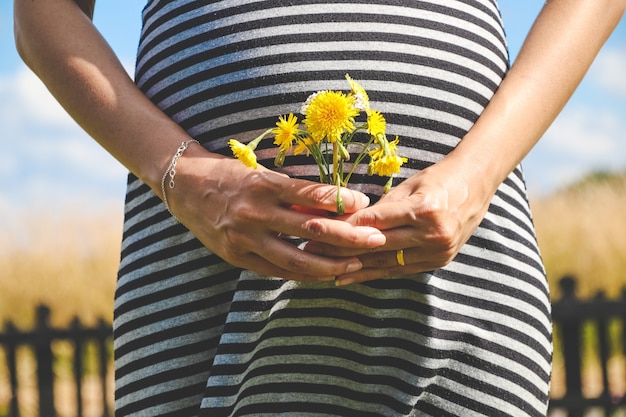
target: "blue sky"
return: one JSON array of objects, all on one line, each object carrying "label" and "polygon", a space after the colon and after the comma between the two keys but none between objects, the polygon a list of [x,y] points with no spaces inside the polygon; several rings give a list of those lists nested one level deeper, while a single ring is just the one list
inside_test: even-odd
[{"label": "blue sky", "polygon": [[[0,211],[5,223],[25,211],[54,208],[65,212],[70,207],[122,207],[125,182],[125,170],[81,131],[54,101],[42,85],[21,62],[14,48],[12,32],[12,1],[0,0],[0,185]],[[624,19],[603,49],[577,92],[542,140],[526,159],[524,165],[531,195],[539,196],[559,188],[594,170],[625,171],[626,164],[626,19]],[[100,0],[96,7],[96,24],[131,72],[139,31],[142,0]],[[500,4],[508,36],[512,59],[516,55],[525,35],[544,2],[539,0],[501,0]]]}]

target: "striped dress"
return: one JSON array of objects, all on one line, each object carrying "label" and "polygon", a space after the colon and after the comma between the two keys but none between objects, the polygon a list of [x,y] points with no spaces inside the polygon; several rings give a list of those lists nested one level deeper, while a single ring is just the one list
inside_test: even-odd
[{"label": "striped dress", "polygon": [[[238,270],[204,248],[187,229],[170,216],[159,198],[134,176],[129,175],[121,260],[115,304],[116,416],[132,416],[538,416],[546,415],[551,361],[551,326],[547,286],[530,215],[522,173],[519,167],[501,184],[482,223],[454,260],[444,268],[426,273],[339,287],[329,283],[305,284]],[[497,89],[508,68],[506,41],[496,0],[221,0],[149,0],[145,8],[136,68],[136,82],[145,94],[211,152],[230,154],[226,141],[234,136],[244,143],[275,124],[278,115],[297,113],[309,94],[321,90],[347,90],[346,73],[366,87],[373,107],[387,116],[387,135],[401,137],[397,153],[410,159],[396,178],[397,183],[445,157],[465,135]],[[283,171],[294,177],[318,180],[313,158],[287,157]],[[351,178],[351,185],[376,200],[386,179],[366,176],[366,164]],[[257,152],[262,163],[272,168],[276,149],[269,139]]]}]

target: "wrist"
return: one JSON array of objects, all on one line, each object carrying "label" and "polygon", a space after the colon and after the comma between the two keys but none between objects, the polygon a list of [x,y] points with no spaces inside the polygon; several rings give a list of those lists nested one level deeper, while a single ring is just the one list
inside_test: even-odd
[{"label": "wrist", "polygon": [[172,158],[161,179],[160,186],[162,199],[169,213],[176,219],[170,208],[167,197],[168,190],[172,190],[176,187],[175,179],[177,166],[179,159],[183,157],[183,155],[190,145],[195,144],[202,146],[196,139],[188,139],[183,141],[176,151]]},{"label": "wrist", "polygon": [[490,201],[499,186],[509,173],[503,174],[504,170],[499,166],[499,161],[491,163],[479,153],[467,152],[460,145],[442,160],[430,168],[437,170],[441,170],[442,173],[447,173],[457,187],[463,187],[472,200],[484,202]]},{"label": "wrist", "polygon": [[[152,158],[145,158],[145,163],[142,170],[136,173],[137,177],[151,188],[154,193],[162,199],[164,198],[163,191],[164,186],[168,188],[169,176],[171,175],[172,163],[176,164],[175,170],[182,163],[183,159],[189,159],[198,156],[202,152],[206,152],[202,146],[192,138],[182,136],[180,139],[164,141],[155,141],[155,145],[152,151]],[[185,143],[185,149],[181,151],[182,143]],[[174,177],[178,176],[175,171]]]},{"label": "wrist", "polygon": [[215,192],[214,186],[229,176],[222,162],[231,160],[233,166],[248,169],[233,158],[228,158],[220,154],[208,152],[196,139],[186,139],[178,143],[178,147],[170,151],[165,168],[159,169],[158,181],[153,181],[151,186],[154,192],[163,200],[164,204],[171,215],[178,220],[178,214],[187,210],[195,210],[196,206],[194,199],[197,192],[206,193]]}]

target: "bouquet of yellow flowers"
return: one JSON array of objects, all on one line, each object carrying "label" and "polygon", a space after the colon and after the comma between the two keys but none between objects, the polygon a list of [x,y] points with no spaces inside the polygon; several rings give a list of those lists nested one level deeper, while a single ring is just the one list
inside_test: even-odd
[{"label": "bouquet of yellow flowers", "polygon": [[[229,140],[229,144],[234,155],[247,166],[257,169],[257,161],[254,152],[260,141],[268,135],[272,134],[279,151],[275,159],[275,165],[281,167],[288,152],[296,155],[304,153],[313,157],[318,165],[320,174],[320,182],[337,186],[337,214],[344,214],[344,207],[340,192],[348,183],[356,167],[365,157],[369,157],[368,174],[390,177],[385,187],[385,193],[391,188],[393,174],[398,173],[402,165],[408,159],[396,155],[397,137],[391,142],[386,137],[386,120],[381,113],[370,108],[369,98],[364,88],[346,74],[346,78],[352,90],[348,93],[333,91],[320,91],[310,95],[300,110],[305,117],[302,122],[307,128],[301,130],[296,116],[291,113],[287,116],[280,116],[275,128],[266,131],[246,145],[234,139]],[[351,159],[348,147],[353,148],[359,146],[360,150],[349,170],[344,173],[344,162]],[[366,132],[370,139],[366,142],[353,141],[355,134],[360,131]],[[356,120],[363,110],[367,119],[359,124]]]}]

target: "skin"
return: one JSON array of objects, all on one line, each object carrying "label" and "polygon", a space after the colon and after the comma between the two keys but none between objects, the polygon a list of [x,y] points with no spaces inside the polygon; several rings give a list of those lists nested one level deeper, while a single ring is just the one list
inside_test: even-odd
[{"label": "skin", "polygon": [[[551,0],[546,3],[507,77],[480,118],[456,149],[440,162],[403,182],[372,207],[364,195],[347,189],[342,192],[347,214],[339,219],[307,214],[317,209],[334,211],[335,201],[334,187],[293,179],[265,169],[251,171],[235,159],[218,156],[193,143],[177,163],[176,188],[166,195],[172,211],[204,245],[229,263],[264,274],[305,281],[336,280],[338,285],[432,270],[449,264],[472,234],[484,216],[497,187],[533,147],[564,106],[626,9],[626,0]],[[160,181],[177,147],[190,136],[158,109],[136,87],[92,23],[94,0],[14,0],[16,46],[25,63],[41,78],[64,108],[93,138],[161,197]],[[299,236],[312,241],[303,252],[277,239],[279,233]],[[397,265],[396,250],[404,249],[405,266]],[[290,210],[294,204],[306,210]]]}]

